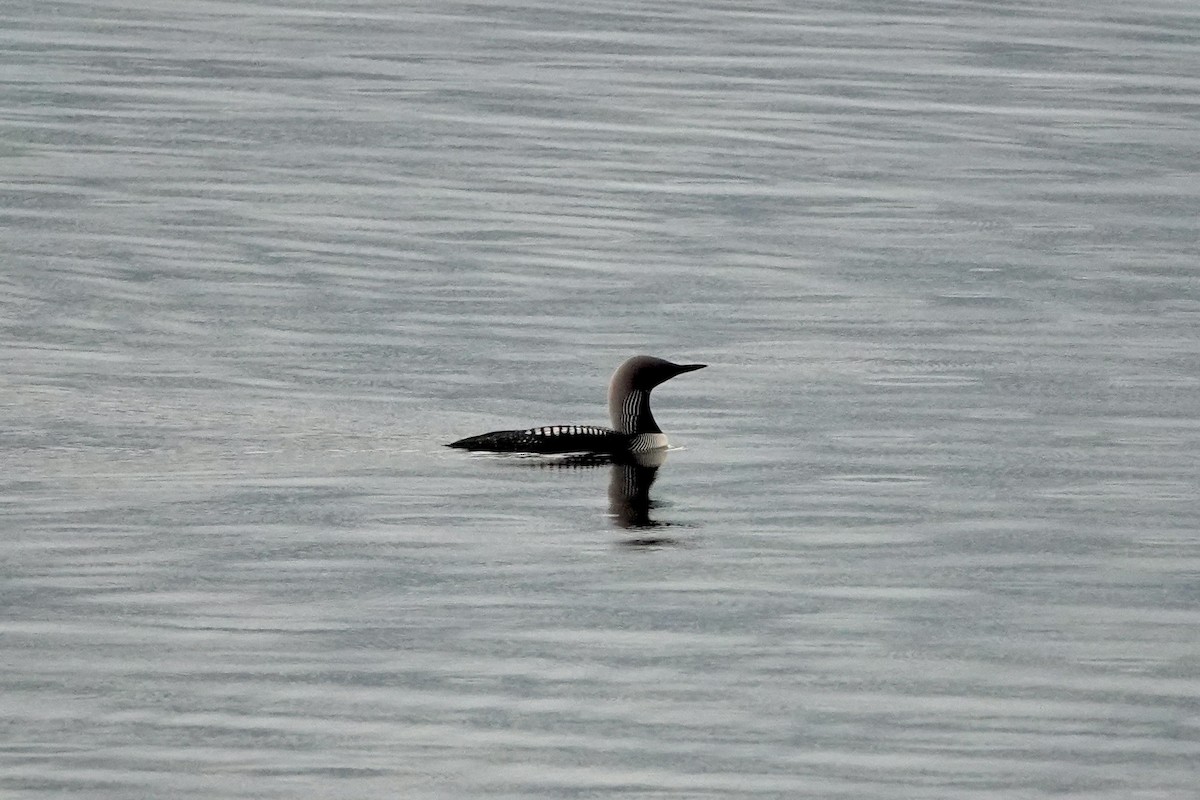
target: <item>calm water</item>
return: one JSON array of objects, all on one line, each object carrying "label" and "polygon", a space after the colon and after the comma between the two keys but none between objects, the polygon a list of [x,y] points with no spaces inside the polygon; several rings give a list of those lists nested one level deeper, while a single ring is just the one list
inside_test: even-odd
[{"label": "calm water", "polygon": [[[0,792],[7,798],[585,798],[1162,798],[1193,797],[1200,778],[1200,177],[1200,11],[1191,3],[715,3],[235,3],[10,2],[0,10],[0,454]],[[660,388],[655,413],[675,444],[639,516],[614,515],[612,469],[466,455],[441,443],[494,428],[605,421],[605,383],[616,363],[639,351],[711,366]]]}]

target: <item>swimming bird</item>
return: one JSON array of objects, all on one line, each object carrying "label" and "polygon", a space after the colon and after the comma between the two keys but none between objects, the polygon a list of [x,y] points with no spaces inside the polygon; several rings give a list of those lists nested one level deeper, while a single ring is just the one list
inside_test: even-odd
[{"label": "swimming bird", "polygon": [[676,364],[657,357],[639,355],[629,359],[618,367],[611,379],[608,394],[608,405],[612,428],[577,425],[557,425],[518,430],[496,431],[455,441],[449,447],[477,451],[539,453],[545,454],[582,452],[621,455],[645,453],[666,448],[669,442],[653,417],[649,402],[651,391],[660,384],[678,375],[703,368],[705,364]]}]

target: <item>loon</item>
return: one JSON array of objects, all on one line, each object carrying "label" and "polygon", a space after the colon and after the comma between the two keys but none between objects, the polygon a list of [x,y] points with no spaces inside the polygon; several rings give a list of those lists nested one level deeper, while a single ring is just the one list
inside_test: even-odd
[{"label": "loon", "polygon": [[586,452],[618,456],[644,453],[667,448],[668,440],[654,419],[649,404],[650,392],[658,385],[680,374],[704,368],[706,364],[677,364],[655,357],[640,355],[626,360],[614,373],[609,385],[608,404],[612,428],[596,426],[558,425],[518,430],[496,431],[455,441],[446,446],[475,451],[537,453],[545,454]]}]

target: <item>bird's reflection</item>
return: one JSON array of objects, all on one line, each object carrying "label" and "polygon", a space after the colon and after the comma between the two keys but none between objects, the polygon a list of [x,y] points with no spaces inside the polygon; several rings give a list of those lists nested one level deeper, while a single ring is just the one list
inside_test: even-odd
[{"label": "bird's reflection", "polygon": [[609,498],[609,510],[617,526],[628,529],[658,528],[661,524],[653,520],[650,515],[653,504],[648,493],[656,478],[659,469],[666,459],[666,450],[657,450],[647,453],[626,455],[612,460],[608,494]]},{"label": "bird's reflection", "polygon": [[649,495],[649,491],[657,476],[658,469],[666,461],[666,450],[657,450],[649,453],[626,456],[612,464],[609,488],[609,510],[616,526],[632,531],[644,531],[643,535],[623,540],[624,546],[648,548],[678,545],[678,540],[668,536],[652,535],[649,531],[671,525],[651,518],[651,511],[655,506]]},{"label": "bird's reflection", "polygon": [[610,477],[608,490],[609,513],[616,527],[633,532],[640,531],[647,533],[620,542],[627,547],[661,547],[679,544],[675,538],[648,533],[654,530],[670,527],[673,523],[656,520],[650,515],[656,506],[650,497],[650,489],[656,479],[658,471],[667,458],[667,450],[656,450],[647,453],[614,455],[608,454],[575,454],[552,459],[539,458],[530,460],[531,465],[564,468],[593,468],[609,465]]}]

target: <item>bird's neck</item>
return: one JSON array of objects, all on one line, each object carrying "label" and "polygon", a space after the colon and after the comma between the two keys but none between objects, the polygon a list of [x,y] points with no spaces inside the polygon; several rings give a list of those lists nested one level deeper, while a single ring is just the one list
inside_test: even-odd
[{"label": "bird's neck", "polygon": [[632,390],[619,397],[614,397],[610,407],[610,415],[613,426],[618,432],[629,434],[662,433],[652,414],[649,401],[650,391]]}]

